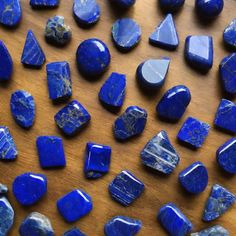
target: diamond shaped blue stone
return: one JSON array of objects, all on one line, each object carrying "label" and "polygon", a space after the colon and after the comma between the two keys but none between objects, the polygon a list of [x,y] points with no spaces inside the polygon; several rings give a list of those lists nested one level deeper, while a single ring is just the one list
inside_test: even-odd
[{"label": "diamond shaped blue stone", "polygon": [[166,132],[165,131],[161,131],[150,140],[145,146],[141,153],[141,157],[143,164],[153,169],[163,173],[168,174],[172,173],[178,164],[180,159],[176,151],[170,142],[170,141]]},{"label": "diamond shaped blue stone", "polygon": [[162,9],[166,12],[176,12],[178,10],[184,5],[185,1],[186,0],[159,0],[159,4]]},{"label": "diamond shaped blue stone", "polygon": [[136,1],[137,0],[112,0],[110,1],[116,5],[116,6],[121,8],[125,8],[125,9],[130,7],[134,5]]},{"label": "diamond shaped blue stone", "polygon": [[60,0],[30,0],[30,3],[31,7],[36,8],[54,8],[58,6],[60,2]]},{"label": "diamond shaped blue stone", "polygon": [[196,233],[192,233],[191,236],[229,236],[229,232],[226,229],[219,225],[216,225],[205,229],[201,231]]},{"label": "diamond shaped blue stone", "polygon": [[75,227],[67,231],[62,235],[64,236],[87,236],[77,228],[76,229]]},{"label": "diamond shaped blue stone", "polygon": [[234,18],[231,22],[225,29],[223,33],[223,37],[225,44],[234,49],[236,49],[236,18]]}]

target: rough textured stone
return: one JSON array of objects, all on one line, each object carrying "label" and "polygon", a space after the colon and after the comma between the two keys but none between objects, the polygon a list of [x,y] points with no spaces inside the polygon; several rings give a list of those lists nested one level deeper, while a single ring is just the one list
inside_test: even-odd
[{"label": "rough textured stone", "polygon": [[226,229],[219,225],[215,225],[215,226],[210,227],[203,230],[197,233],[192,233],[191,236],[229,236],[229,232]]},{"label": "rough textured stone", "polygon": [[36,8],[54,8],[59,6],[60,0],[30,0],[30,3],[31,7]]}]

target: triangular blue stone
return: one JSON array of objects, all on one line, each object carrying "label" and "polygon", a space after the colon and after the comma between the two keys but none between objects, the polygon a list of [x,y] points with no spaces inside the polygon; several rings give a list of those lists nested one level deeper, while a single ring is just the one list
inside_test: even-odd
[{"label": "triangular blue stone", "polygon": [[178,33],[177,35],[175,24],[173,19],[172,14],[168,14],[164,20],[162,21],[151,35],[149,38],[150,43],[151,43],[157,46],[162,47],[166,49],[172,50],[176,49],[179,43]]},{"label": "triangular blue stone", "polygon": [[58,6],[59,4],[59,0],[30,0],[30,5],[34,8],[53,8]]}]

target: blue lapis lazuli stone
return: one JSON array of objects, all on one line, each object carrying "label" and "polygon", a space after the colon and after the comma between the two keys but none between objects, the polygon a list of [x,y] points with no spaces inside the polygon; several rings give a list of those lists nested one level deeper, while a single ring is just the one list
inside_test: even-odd
[{"label": "blue lapis lazuli stone", "polygon": [[140,196],[144,190],[144,184],[131,173],[128,171],[122,171],[121,173],[116,176],[109,186],[109,191],[112,198],[121,204],[125,206],[128,206]]},{"label": "blue lapis lazuli stone", "polygon": [[178,164],[180,159],[178,154],[170,142],[170,141],[166,132],[165,131],[161,131],[156,135],[146,144],[141,153],[141,157],[143,164],[153,169],[163,173],[168,174],[172,173]]},{"label": "blue lapis lazuli stone", "polygon": [[137,0],[111,0],[111,2],[115,4],[117,6],[121,8],[128,8],[134,5],[136,1]]},{"label": "blue lapis lazuli stone", "polygon": [[162,9],[166,12],[176,12],[178,10],[184,5],[185,1],[186,0],[159,0],[159,4]]},{"label": "blue lapis lazuli stone", "polygon": [[223,33],[223,37],[225,44],[234,49],[236,49],[236,18],[234,18],[231,22],[225,29]]},{"label": "blue lapis lazuli stone", "polygon": [[105,235],[108,236],[115,236],[113,235],[120,236],[133,236],[137,234],[140,230],[142,226],[142,222],[139,220],[131,218],[124,216],[116,216],[111,219],[111,220],[107,222],[104,228]]},{"label": "blue lapis lazuli stone", "polygon": [[156,107],[156,109],[158,116],[167,120],[174,121],[178,121],[183,115],[191,100],[191,94],[189,90],[186,86],[182,85],[178,85],[173,87],[166,92],[163,96],[159,102]]},{"label": "blue lapis lazuli stone", "polygon": [[58,6],[60,2],[60,0],[30,0],[30,5],[34,8],[54,8]]},{"label": "blue lapis lazuli stone", "polygon": [[208,134],[210,129],[210,125],[194,118],[193,117],[189,117],[184,123],[179,132],[177,136],[179,140],[195,148],[200,148],[205,140]]},{"label": "blue lapis lazuli stone", "polygon": [[141,38],[141,29],[139,25],[133,19],[129,18],[121,18],[123,19],[119,19],[113,24],[112,29],[112,38],[117,48],[121,50],[122,51],[128,51],[135,47],[139,42]]},{"label": "blue lapis lazuli stone", "polygon": [[79,131],[90,121],[91,117],[87,110],[78,102],[78,101],[74,100],[68,104],[59,111],[54,117],[54,119],[58,127],[62,130],[65,135],[71,136],[75,134]]},{"label": "blue lapis lazuli stone", "polygon": [[12,186],[14,195],[19,203],[26,206],[32,205],[39,201],[46,193],[47,191],[47,179],[45,175],[41,174],[36,174],[29,172],[20,175],[16,177],[14,181]]},{"label": "blue lapis lazuli stone", "polygon": [[35,102],[33,97],[30,93],[23,90],[17,90],[11,95],[10,104],[11,111],[12,115],[17,123],[18,124],[22,127],[25,128],[29,128],[33,125],[35,118]]},{"label": "blue lapis lazuli stone", "polygon": [[118,108],[122,106],[124,101],[125,96],[126,82],[126,76],[123,74],[121,74],[113,72],[105,82],[101,88],[99,94],[99,98],[102,103],[111,107]]},{"label": "blue lapis lazuli stone", "polygon": [[216,225],[205,229],[201,231],[196,233],[192,233],[191,236],[229,236],[229,232],[226,229],[219,225]]},{"label": "blue lapis lazuli stone", "polygon": [[8,191],[8,189],[6,185],[0,183],[0,195],[6,194]]},{"label": "blue lapis lazuli stone", "polygon": [[105,174],[109,171],[111,156],[111,147],[94,143],[90,142],[88,142],[86,147],[86,151],[84,169],[85,177],[94,179],[99,178]]},{"label": "blue lapis lazuli stone", "polygon": [[137,106],[129,106],[124,113],[115,120],[113,128],[115,137],[120,140],[125,140],[132,137],[142,133],[146,125],[147,117],[147,112],[143,109]]},{"label": "blue lapis lazuli stone", "polygon": [[47,74],[47,79],[49,95],[50,99],[54,101],[63,100],[68,98],[71,97],[72,93],[72,84],[70,70],[69,63],[65,61],[61,61],[63,62],[55,62],[47,64],[46,68]]},{"label": "blue lapis lazuli stone", "polygon": [[172,14],[168,14],[164,20],[159,24],[155,30],[151,35],[149,38],[149,42],[154,45],[160,47],[165,48],[163,49],[173,50],[177,48],[179,44],[179,38],[176,29],[175,24],[173,19]]},{"label": "blue lapis lazuli stone", "polygon": [[193,194],[197,194],[203,192],[207,186],[208,182],[208,172],[206,168],[202,163],[198,161],[192,164],[182,171],[180,172],[179,176],[179,180],[180,184],[184,187],[185,190]]},{"label": "blue lapis lazuli stone", "polygon": [[73,228],[69,230],[64,233],[63,236],[87,236],[77,228]]},{"label": "blue lapis lazuli stone", "polygon": [[38,68],[39,68],[44,64],[45,60],[46,60],[45,55],[41,47],[32,30],[29,30],[27,34],[25,43],[21,58],[21,63],[27,66]]},{"label": "blue lapis lazuli stone", "polygon": [[57,201],[57,207],[59,212],[62,216],[67,222],[74,222],[78,220],[82,217],[86,215],[92,210],[93,206],[91,197],[86,193],[81,190],[77,189],[72,191],[65,195]]},{"label": "blue lapis lazuli stone", "polygon": [[216,219],[226,212],[234,203],[236,200],[236,196],[225,188],[217,184],[214,184],[212,188],[211,193],[207,201],[206,202],[204,211],[202,219],[207,222],[211,221]]}]

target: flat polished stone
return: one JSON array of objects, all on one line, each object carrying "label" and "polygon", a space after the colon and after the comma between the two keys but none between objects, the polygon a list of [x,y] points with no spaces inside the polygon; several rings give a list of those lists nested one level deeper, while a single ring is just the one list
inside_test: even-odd
[{"label": "flat polished stone", "polygon": [[29,128],[33,125],[35,118],[35,102],[33,96],[29,93],[23,90],[18,90],[11,94],[10,105],[12,115],[16,122],[18,124],[22,127],[25,128]]},{"label": "flat polished stone", "polygon": [[186,0],[159,0],[159,4],[162,9],[166,12],[175,12],[177,11],[184,5],[185,1]]},{"label": "flat polished stone", "polygon": [[182,171],[180,172],[179,177],[179,181],[185,190],[193,194],[197,194],[203,192],[207,186],[208,182],[208,172],[206,168],[202,163],[198,161],[192,164]]},{"label": "flat polished stone", "polygon": [[144,184],[131,173],[128,171],[122,171],[121,173],[117,175],[109,185],[109,192],[112,198],[121,204],[125,206],[128,206],[140,196],[144,190]]},{"label": "flat polished stone", "polygon": [[170,236],[184,236],[191,232],[192,228],[192,224],[191,223],[183,213],[172,203],[169,203],[161,207],[157,216],[158,220],[166,231],[167,231]]},{"label": "flat polished stone", "polygon": [[57,207],[59,212],[62,216],[67,222],[74,222],[78,220],[82,217],[86,215],[92,210],[93,206],[91,197],[88,194],[81,190],[77,189],[74,190],[65,195],[57,201]]},{"label": "flat polished stone", "polygon": [[234,18],[231,22],[225,29],[223,33],[223,37],[225,44],[234,49],[236,49],[236,18]]},{"label": "flat polished stone", "polygon": [[25,206],[33,205],[37,202],[46,194],[47,190],[47,179],[45,175],[41,174],[36,174],[29,172],[20,175],[16,177],[13,183],[12,187],[13,193],[17,201],[21,204]]},{"label": "flat polished stone", "polygon": [[120,140],[127,140],[127,139],[142,133],[146,125],[147,117],[147,112],[143,109],[137,106],[131,106],[126,109],[124,113],[115,120],[113,127],[115,137]]},{"label": "flat polished stone", "polygon": [[54,8],[59,6],[60,0],[30,0],[30,3],[31,7],[36,8]]},{"label": "flat polished stone", "polygon": [[111,219],[111,220],[107,222],[104,228],[105,235],[108,236],[133,236],[137,234],[140,230],[142,226],[142,222],[139,220],[131,218],[124,216],[116,216]]},{"label": "flat polished stone", "polygon": [[191,100],[191,94],[189,90],[186,86],[182,85],[177,85],[165,92],[161,99],[158,103],[156,107],[156,109],[158,116],[165,119],[169,121],[178,121],[183,115]]},{"label": "flat polished stone", "polygon": [[205,229],[201,231],[196,233],[192,233],[191,236],[229,236],[229,232],[226,229],[219,225],[216,225]]},{"label": "flat polished stone", "polygon": [[139,42],[141,38],[141,29],[137,22],[130,18],[121,18],[123,19],[119,19],[113,24],[112,29],[112,38],[117,48],[122,51],[128,51],[134,48]]},{"label": "flat polished stone", "polygon": [[87,236],[77,228],[75,227],[67,231],[62,235],[64,236]]},{"label": "flat polished stone", "polygon": [[111,0],[111,2],[115,4],[117,6],[121,8],[129,8],[135,4],[136,0]]},{"label": "flat polished stone", "polygon": [[179,44],[179,38],[176,29],[175,24],[173,19],[172,14],[168,14],[163,21],[159,24],[155,30],[151,35],[149,38],[149,42],[154,45],[160,47],[165,48],[163,49],[173,50],[177,48]]},{"label": "flat polished stone", "polygon": [[141,152],[141,159],[144,165],[145,165],[153,169],[163,173],[168,174],[172,173],[178,164],[180,159],[178,154],[170,142],[170,141],[166,132],[165,131],[161,131],[150,140],[148,142],[145,146]]}]

